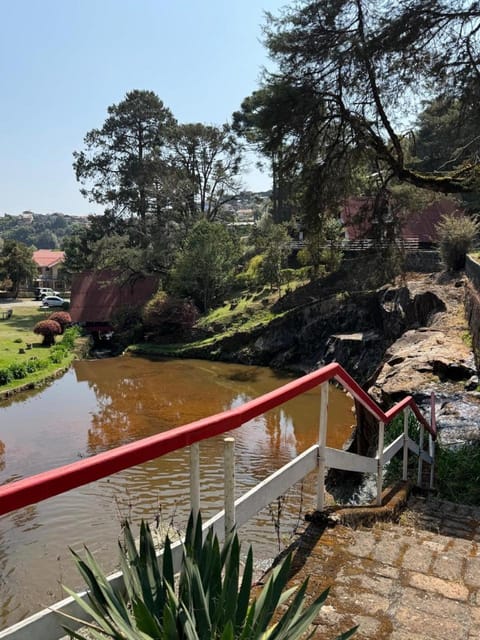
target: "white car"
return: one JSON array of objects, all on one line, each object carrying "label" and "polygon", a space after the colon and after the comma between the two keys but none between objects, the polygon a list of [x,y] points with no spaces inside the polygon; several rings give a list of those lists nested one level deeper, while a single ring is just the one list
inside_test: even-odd
[{"label": "white car", "polygon": [[44,297],[53,295],[54,296],[58,296],[60,292],[54,290],[50,288],[41,287],[37,287],[35,290],[35,298],[38,300],[43,300]]},{"label": "white car", "polygon": [[61,307],[67,301],[62,298],[59,296],[54,295],[50,295],[44,297],[40,308],[51,307]]}]

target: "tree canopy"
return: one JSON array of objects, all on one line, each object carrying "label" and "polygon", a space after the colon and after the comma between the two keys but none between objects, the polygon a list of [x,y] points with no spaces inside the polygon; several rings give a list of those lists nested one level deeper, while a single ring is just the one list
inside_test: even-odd
[{"label": "tree canopy", "polygon": [[37,273],[37,267],[33,259],[33,250],[22,243],[11,240],[6,240],[3,244],[0,256],[0,281],[9,282],[15,298],[18,294],[18,290],[23,281],[33,279]]},{"label": "tree canopy", "polygon": [[[303,201],[312,213],[349,191],[359,164],[379,177],[383,186],[393,179],[418,187],[444,193],[461,193],[478,189],[480,173],[475,154],[465,154],[455,162],[421,168],[416,165],[411,153],[413,121],[423,107],[422,101],[447,96],[457,101],[460,109],[467,117],[474,118],[479,88],[479,70],[478,33],[480,26],[480,3],[462,0],[400,0],[394,4],[376,0],[302,0],[285,9],[278,17],[268,14],[264,31],[266,47],[277,68],[274,73],[265,73],[261,88],[245,101],[236,120],[266,153],[282,148],[283,165],[300,178]],[[272,98],[280,92],[284,99],[279,110],[272,109]]]}]

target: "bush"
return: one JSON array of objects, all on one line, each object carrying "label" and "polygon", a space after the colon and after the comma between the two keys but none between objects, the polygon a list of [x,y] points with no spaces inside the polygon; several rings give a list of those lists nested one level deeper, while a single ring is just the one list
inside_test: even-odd
[{"label": "bush", "polygon": [[[317,616],[328,594],[327,589],[304,610],[307,579],[288,606],[282,605],[297,589],[284,590],[289,577],[291,562],[290,555],[273,570],[258,598],[251,598],[253,559],[250,547],[241,578],[240,546],[236,532],[229,535],[222,549],[211,528],[203,542],[200,517],[196,523],[191,516],[188,524],[180,574],[177,585],[175,581],[170,542],[166,538],[163,561],[160,569],[155,553],[155,548],[148,525],[141,524],[139,552],[127,523],[125,527],[125,543],[121,548],[120,562],[124,577],[126,593],[112,588],[88,551],[85,562],[73,551],[77,565],[89,587],[89,602],[83,601],[71,591],[66,590],[94,620],[86,636],[70,630],[71,638],[101,638],[108,637],[119,640],[129,638],[187,640],[210,639],[223,640],[292,639],[301,637]],[[271,621],[280,608],[283,615],[274,626]],[[353,629],[338,637],[345,640],[355,633]]]},{"label": "bush", "polygon": [[53,320],[59,323],[61,327],[62,331],[61,333],[63,334],[65,330],[72,322],[71,317],[69,313],[65,311],[56,311],[49,316],[48,320]]},{"label": "bush", "polygon": [[142,314],[142,318],[146,329],[150,331],[155,335],[182,335],[192,329],[199,316],[199,313],[195,305],[189,300],[179,298],[169,295],[165,292],[161,291],[156,294],[144,307]]},{"label": "bush", "polygon": [[245,273],[248,280],[251,284],[256,284],[263,283],[262,276],[262,265],[264,258],[263,254],[259,254],[252,257],[249,262]]},{"label": "bush", "polygon": [[134,307],[125,307],[115,312],[111,320],[111,324],[114,332],[114,341],[120,346],[142,341],[144,336],[144,329],[141,314],[141,309]]},{"label": "bush", "polygon": [[16,379],[21,379],[26,377],[28,373],[26,365],[26,363],[20,363],[22,362],[18,363],[12,363],[9,367],[12,374],[13,379],[18,380]]},{"label": "bush", "polygon": [[33,330],[34,333],[43,336],[43,345],[50,346],[54,344],[55,340],[55,335],[59,335],[62,333],[62,329],[60,325],[57,321],[48,319],[39,322],[36,324]]},{"label": "bush", "polygon": [[9,383],[9,382],[13,381],[13,374],[10,368],[9,367],[5,367],[0,369],[0,385],[4,385]]},{"label": "bush", "polygon": [[465,264],[466,255],[473,245],[475,239],[480,230],[480,224],[467,216],[451,214],[442,216],[440,221],[436,228],[440,241],[440,253],[443,261],[447,269],[451,271],[456,271],[464,268]]}]

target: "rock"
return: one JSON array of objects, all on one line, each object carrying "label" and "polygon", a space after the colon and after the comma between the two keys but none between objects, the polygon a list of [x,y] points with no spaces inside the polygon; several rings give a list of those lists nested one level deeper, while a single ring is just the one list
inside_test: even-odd
[{"label": "rock", "polygon": [[479,377],[476,375],[472,375],[467,381],[464,386],[465,390],[470,391],[475,391],[479,385]]}]

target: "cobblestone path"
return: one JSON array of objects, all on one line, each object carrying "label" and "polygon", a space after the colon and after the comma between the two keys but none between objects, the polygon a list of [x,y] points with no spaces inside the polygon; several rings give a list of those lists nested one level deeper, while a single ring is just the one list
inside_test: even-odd
[{"label": "cobblestone path", "polygon": [[342,525],[324,529],[314,524],[307,525],[298,545],[293,564],[294,574],[290,584],[297,584],[310,577],[309,595],[312,599],[325,588],[330,586],[330,593],[319,617],[315,638],[330,639],[355,625],[360,625],[353,639],[388,640],[480,640],[480,510],[437,500],[414,497],[409,500],[408,508],[402,515],[398,524],[381,522],[367,528],[352,529]]}]

